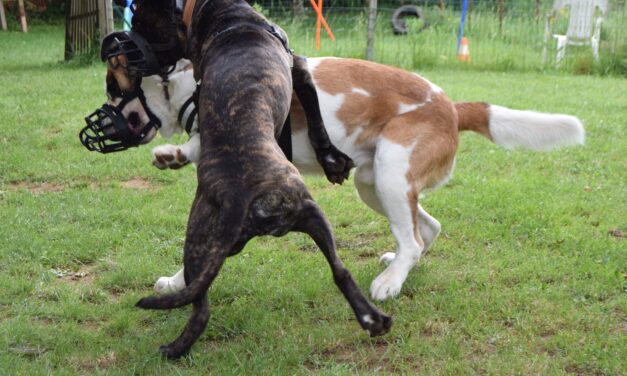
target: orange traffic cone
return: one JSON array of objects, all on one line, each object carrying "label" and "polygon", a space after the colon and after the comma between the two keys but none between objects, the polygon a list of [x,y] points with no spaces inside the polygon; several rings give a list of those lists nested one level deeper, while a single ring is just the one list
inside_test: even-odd
[{"label": "orange traffic cone", "polygon": [[461,42],[458,53],[457,58],[460,61],[469,61],[471,60],[469,50],[467,37],[462,37]]}]

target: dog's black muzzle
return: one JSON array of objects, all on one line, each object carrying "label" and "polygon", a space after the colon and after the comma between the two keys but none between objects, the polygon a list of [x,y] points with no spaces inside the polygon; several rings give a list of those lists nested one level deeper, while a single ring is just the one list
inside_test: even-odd
[{"label": "dog's black muzzle", "polygon": [[121,32],[114,32],[106,36],[103,40],[101,46],[101,60],[107,62],[111,68],[116,69],[120,66],[126,69],[131,76],[138,77],[143,77],[161,73],[161,68],[152,45],[145,40],[140,34],[132,31],[125,31]]},{"label": "dog's black muzzle", "polygon": [[[121,151],[125,150],[131,147],[139,146],[153,128],[157,129],[161,127],[161,121],[150,110],[146,104],[145,96],[141,90],[123,98],[119,105],[115,106],[105,104],[101,107],[85,118],[86,126],[80,131],[79,136],[81,143],[90,151],[97,151],[101,153],[107,153]],[[127,120],[122,112],[123,108],[131,101],[136,98],[139,99],[150,121],[142,127],[139,127],[141,120],[137,113],[131,113]]]}]

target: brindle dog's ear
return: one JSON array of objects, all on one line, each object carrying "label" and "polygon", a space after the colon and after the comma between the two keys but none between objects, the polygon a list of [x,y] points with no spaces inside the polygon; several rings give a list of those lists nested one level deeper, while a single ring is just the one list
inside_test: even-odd
[{"label": "brindle dog's ear", "polygon": [[184,56],[184,40],[177,26],[181,23],[180,19],[181,17],[180,12],[177,12],[176,5],[174,0],[136,0],[134,3],[134,15],[132,21],[132,30],[139,34],[149,42],[162,68],[173,65]]}]

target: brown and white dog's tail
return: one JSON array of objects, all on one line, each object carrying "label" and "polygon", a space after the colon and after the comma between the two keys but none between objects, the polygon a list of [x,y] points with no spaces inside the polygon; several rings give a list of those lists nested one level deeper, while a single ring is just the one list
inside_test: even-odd
[{"label": "brown and white dog's tail", "polygon": [[521,148],[539,151],[551,150],[562,146],[579,145],[584,143],[585,137],[584,127],[578,118],[563,114],[553,114],[516,110],[480,102],[460,102],[455,104],[458,115],[458,131],[470,130],[481,134],[498,145],[508,149]]}]

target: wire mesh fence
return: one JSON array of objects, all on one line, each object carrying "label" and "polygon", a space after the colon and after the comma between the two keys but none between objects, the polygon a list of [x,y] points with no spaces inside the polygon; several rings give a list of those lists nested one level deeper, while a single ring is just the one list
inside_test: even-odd
[{"label": "wire mesh fence", "polygon": [[[608,9],[602,19],[599,48],[599,62],[594,62],[591,46],[568,47],[565,58],[558,67],[555,63],[557,44],[552,34],[565,34],[568,26],[569,14],[568,8],[555,13],[549,18],[554,0],[467,0],[467,13],[463,32],[468,40],[471,61],[461,62],[457,59],[459,30],[462,13],[462,0],[417,0],[413,2],[383,1],[378,3],[374,51],[374,60],[408,69],[416,69],[435,66],[452,66],[473,69],[500,70],[538,70],[557,69],[579,73],[622,74],[627,76],[627,24],[625,16],[625,0],[608,0]],[[332,43],[322,27],[320,51],[315,49],[316,15],[309,0],[259,0],[255,6],[288,32],[291,46],[299,53],[310,56],[333,56],[366,58],[368,11],[368,0],[328,0],[323,3],[323,13],[337,40]],[[392,16],[400,6],[410,4],[420,7],[420,17],[408,17],[404,19],[407,29],[407,34],[395,34],[392,25]],[[550,33],[545,44],[546,30]],[[547,60],[543,60],[545,48]]]}]

